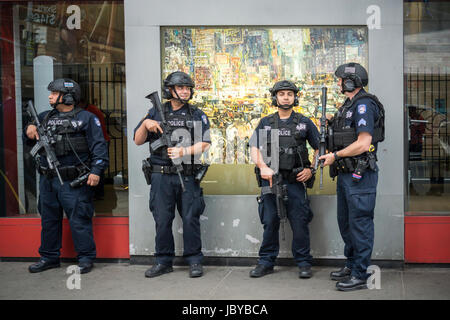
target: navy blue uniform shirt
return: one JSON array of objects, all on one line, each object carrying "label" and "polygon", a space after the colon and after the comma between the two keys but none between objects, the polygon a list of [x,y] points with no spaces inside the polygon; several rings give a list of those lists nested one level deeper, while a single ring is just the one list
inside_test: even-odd
[{"label": "navy blue uniform shirt", "polygon": [[[107,168],[109,162],[107,145],[104,137],[99,119],[93,114],[87,111],[83,110],[74,115],[74,116],[71,120],[72,124],[76,129],[76,133],[81,135],[85,134],[89,151],[88,153],[78,153],[79,158],[88,166],[91,168],[91,173],[98,175]],[[71,152],[64,156],[58,156],[60,167],[69,166],[75,166],[81,164],[74,153]],[[49,116],[48,125],[52,125],[52,119],[65,114],[54,110],[55,115]],[[41,112],[38,116],[39,120],[43,125],[43,121],[47,114],[53,110]],[[35,140],[29,139],[26,135],[26,131],[27,127],[25,127],[24,133],[24,137],[27,144],[34,144]],[[44,167],[48,167],[48,165],[45,157],[41,157],[41,163]]]},{"label": "navy blue uniform shirt", "polygon": [[[374,132],[375,124],[378,120],[380,116],[379,109],[375,101],[369,97],[366,97],[358,99],[358,94],[352,99],[357,99],[356,103],[352,104],[354,105],[349,108],[345,107],[353,102],[348,98],[344,103],[343,108],[341,112],[344,112],[345,122],[345,127],[351,127],[356,129],[356,133],[357,135],[362,132],[368,132],[373,138]],[[377,144],[374,144],[376,150],[377,148]],[[361,93],[365,92],[364,90],[360,90]]]},{"label": "navy blue uniform shirt", "polygon": [[[317,128],[313,122],[309,118],[302,116],[299,122],[296,127],[296,132],[290,133],[293,135],[297,132],[299,133],[301,138],[306,140],[310,145],[315,150],[319,148],[320,135]],[[265,116],[267,117],[262,118],[259,123],[252,135],[250,142],[250,146],[258,148],[259,149],[264,148],[267,146],[262,146],[260,142],[261,138],[260,134],[267,131],[267,141],[270,142],[270,135],[271,125],[269,119],[270,116]],[[294,112],[292,112],[289,118],[285,120],[279,120],[282,121],[286,121],[286,125],[292,123],[294,116]]]},{"label": "navy blue uniform shirt", "polygon": [[[173,110],[170,102],[166,102],[163,106],[163,110],[168,110],[165,115],[167,117],[168,114],[181,115],[185,115],[189,112],[188,108],[192,108],[192,119],[194,123],[195,128],[194,133],[201,132],[201,137],[195,137],[194,143],[201,142],[211,143],[210,132],[210,123],[208,118],[204,112],[198,108],[194,108],[186,104],[178,110],[174,111]],[[156,108],[152,107],[149,110],[146,116],[142,119],[134,130],[134,135],[142,124],[144,120],[149,119],[157,121],[159,123],[161,123],[161,117],[159,113]],[[151,163],[159,165],[171,165],[171,160],[163,160],[159,155],[153,154],[155,155],[151,155]],[[145,142],[146,143],[152,140],[157,140],[161,136],[159,133],[147,132],[147,138]],[[197,129],[197,126],[201,126],[201,131]],[[196,139],[199,138],[199,141]]]}]

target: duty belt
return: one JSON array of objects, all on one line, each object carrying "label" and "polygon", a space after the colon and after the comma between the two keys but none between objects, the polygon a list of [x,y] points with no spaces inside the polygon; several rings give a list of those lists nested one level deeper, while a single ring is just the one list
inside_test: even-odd
[{"label": "duty belt", "polygon": [[[151,168],[152,173],[171,174],[177,174],[177,170],[175,166],[162,166],[153,164],[152,163]],[[194,165],[183,165],[183,175],[187,176],[192,175],[194,175],[195,168]]]},{"label": "duty belt", "polygon": [[[68,166],[66,167],[62,167],[58,168],[60,174],[63,181],[69,181],[73,180],[79,176],[80,172],[80,170],[75,166]],[[40,168],[38,170],[40,174],[44,175],[45,176],[49,179],[51,179],[57,176],[56,169]]]}]

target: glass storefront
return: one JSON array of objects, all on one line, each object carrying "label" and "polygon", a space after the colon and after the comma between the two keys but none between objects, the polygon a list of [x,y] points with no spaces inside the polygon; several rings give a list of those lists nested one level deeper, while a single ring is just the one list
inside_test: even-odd
[{"label": "glass storefront", "polygon": [[[105,119],[104,133],[109,143],[110,164],[104,175],[104,186],[97,192],[96,215],[128,216],[128,166],[127,161],[124,14],[123,1],[19,1],[0,4],[1,33],[0,46],[1,105],[0,114],[1,131],[0,142],[0,216],[36,216],[38,191],[35,164],[22,140],[22,129],[30,119],[25,107],[30,99],[39,111],[48,110],[47,80],[62,77],[72,78],[82,86],[84,100]],[[333,73],[338,64],[355,60],[368,68],[368,33],[365,27],[161,27],[162,79],[174,70],[181,70],[191,74],[196,84],[194,102],[208,114],[212,124],[213,145],[207,156],[212,165],[203,183],[206,194],[254,194],[258,192],[248,149],[248,139],[260,118],[275,111],[270,102],[268,89],[279,79],[292,79],[301,89],[299,110],[317,124],[321,113],[320,94],[322,85],[328,86],[328,113],[334,112],[344,97],[339,93]],[[446,1],[404,1],[405,104],[407,157],[406,210],[409,214],[450,214],[450,133],[449,106],[450,38],[449,21],[450,3]],[[311,194],[334,194],[335,187],[325,168],[325,190],[319,190],[317,182]]]},{"label": "glass storefront", "polygon": [[[163,80],[169,73],[180,70],[191,75],[196,85],[193,102],[207,114],[211,122],[212,145],[208,153],[208,161],[212,164],[203,182],[205,194],[255,194],[259,192],[249,154],[248,141],[260,119],[276,111],[271,102],[269,90],[276,81],[287,79],[295,82],[300,89],[299,106],[294,109],[310,118],[318,125],[321,112],[320,94],[322,86],[328,86],[327,103],[327,113],[334,113],[339,105],[343,103],[344,97],[338,88],[334,72],[339,65],[351,61],[360,63],[368,68],[368,40],[366,27],[294,27],[161,27],[162,73]],[[324,173],[324,190],[320,190],[317,182],[311,193],[322,194],[335,194],[335,186],[325,168]]]},{"label": "glass storefront", "polygon": [[410,215],[450,215],[450,107],[448,102],[450,97],[450,2],[411,2],[404,2],[404,29],[405,103],[408,163],[406,212]]},{"label": "glass storefront", "polygon": [[71,78],[80,84],[82,91],[82,105],[102,119],[104,135],[109,145],[110,164],[104,175],[101,185],[95,189],[95,215],[128,216],[128,177],[126,123],[125,55],[124,26],[124,8],[123,1],[61,1],[30,2],[4,3],[0,4],[1,34],[1,95],[2,107],[0,112],[1,134],[0,145],[0,217],[11,216],[33,217],[37,215],[38,181],[34,160],[30,155],[30,147],[23,143],[22,130],[31,118],[26,111],[26,105],[30,99],[39,113],[49,109],[47,84],[55,78]]}]

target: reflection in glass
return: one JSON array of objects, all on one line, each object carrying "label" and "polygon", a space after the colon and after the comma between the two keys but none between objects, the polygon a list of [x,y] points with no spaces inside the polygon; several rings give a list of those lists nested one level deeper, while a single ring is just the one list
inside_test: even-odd
[{"label": "reflection in glass", "polygon": [[450,44],[450,30],[448,22],[448,13],[450,9],[450,2],[412,2],[404,4],[405,56],[405,71],[406,105],[408,144],[407,206],[406,213],[412,215],[437,214],[446,215],[450,214],[450,147],[449,88],[450,56],[448,48]]},{"label": "reflection in glass", "polygon": [[19,213],[23,216],[37,215],[38,181],[34,162],[29,153],[30,148],[22,142],[22,128],[31,120],[25,110],[26,101],[32,100],[39,113],[49,109],[47,85],[54,78],[72,78],[81,85],[83,97],[83,105],[87,110],[96,114],[102,122],[105,139],[109,140],[110,167],[104,173],[101,186],[96,189],[96,215],[128,215],[128,175],[126,133],[124,30],[124,21],[123,2],[115,1],[93,2],[72,1],[38,2],[27,2],[0,4],[2,21],[1,58],[2,73],[1,84],[3,93],[1,119],[4,131],[8,133],[8,143],[0,145],[0,168],[3,174],[0,180],[0,216],[13,216]]}]

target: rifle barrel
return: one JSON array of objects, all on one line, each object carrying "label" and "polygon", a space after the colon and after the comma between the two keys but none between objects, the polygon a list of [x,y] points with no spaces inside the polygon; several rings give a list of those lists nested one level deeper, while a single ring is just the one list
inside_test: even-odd
[{"label": "rifle barrel", "polygon": [[[320,136],[319,153],[319,157],[325,154],[326,152],[326,122],[327,120],[326,115],[327,93],[327,87],[323,86],[325,87],[322,87],[322,95],[321,99],[322,103],[322,114],[320,122]],[[320,160],[320,189],[323,189],[323,166],[324,160]]]}]

